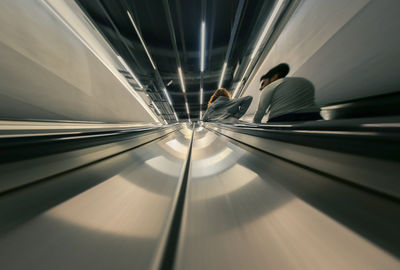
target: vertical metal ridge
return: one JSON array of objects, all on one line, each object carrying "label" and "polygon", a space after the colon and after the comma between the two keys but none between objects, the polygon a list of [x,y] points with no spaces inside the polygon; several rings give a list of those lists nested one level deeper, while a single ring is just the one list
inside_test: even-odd
[{"label": "vertical metal ridge", "polygon": [[158,249],[155,255],[151,269],[154,270],[168,270],[173,269],[177,252],[181,227],[188,182],[191,160],[192,148],[195,132],[193,123],[192,128],[192,135],[186,159],[178,183],[175,195],[174,196],[170,213],[167,220],[167,225],[164,230],[161,239]]}]

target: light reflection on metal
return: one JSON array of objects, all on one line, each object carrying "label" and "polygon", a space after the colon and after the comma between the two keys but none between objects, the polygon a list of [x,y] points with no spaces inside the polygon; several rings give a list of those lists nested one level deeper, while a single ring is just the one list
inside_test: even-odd
[{"label": "light reflection on metal", "polygon": [[220,79],[218,86],[218,88],[221,88],[223,82],[226,69],[227,65],[227,62],[224,62],[224,63]]},{"label": "light reflection on metal", "polygon": [[119,60],[124,67],[129,73],[139,86],[142,90],[143,86],[140,82],[136,76],[130,68],[126,63],[122,57],[118,55],[119,56],[117,56]]},{"label": "light reflection on metal", "polygon": [[172,106],[172,102],[168,93],[166,89],[167,88],[163,88],[163,90],[169,104]]},{"label": "light reflection on metal", "polygon": [[160,116],[161,114],[161,113],[159,109],[153,101],[151,101],[152,104],[155,109]]},{"label": "light reflection on metal", "polygon": [[[142,97],[140,96],[120,73],[115,65],[110,64],[106,59],[108,58],[98,52],[100,51],[94,49],[94,48],[81,32],[77,28],[73,27],[67,19],[66,20],[67,16],[63,16],[59,9],[56,8],[53,3],[46,0],[41,0],[41,3],[72,33],[75,37],[79,39],[86,48],[90,50],[109,71],[113,74],[130,93],[142,106],[146,111],[152,117],[154,121],[159,122],[159,119],[149,107]],[[117,57],[119,60],[122,59],[110,46],[112,52],[112,56]],[[132,71],[132,76],[140,87],[143,88],[139,80],[134,75]],[[84,13],[80,14],[93,26],[90,20]],[[93,31],[99,33],[97,29],[93,27]],[[105,39],[101,40],[106,44],[109,45]],[[126,64],[124,61],[120,64]]]},{"label": "light reflection on metal", "polygon": [[127,11],[128,16],[138,36],[142,44],[149,59],[152,65],[155,70],[157,69],[154,62],[153,61],[145,43],[140,32],[135,23],[129,11]]},{"label": "light reflection on metal", "polygon": [[[132,180],[119,174],[106,181],[94,188],[90,189],[85,192],[70,199],[45,213],[45,218],[52,218],[98,232],[104,233],[117,236],[132,237],[139,237],[142,239],[155,239],[162,229],[163,224],[156,222],[150,226],[145,222],[138,222],[136,217],[142,215],[142,208],[137,206],[138,199],[141,205],[151,205],[149,204],[166,205],[169,201],[169,197],[152,192],[134,184]],[[105,222],[107,216],[112,216],[116,219],[112,220],[119,226],[112,226],[113,223]],[[115,209],[122,209],[123,213],[130,213],[130,215],[116,215]],[[109,199],[114,197],[115,191],[119,196],[119,200]],[[93,203],[93,198],[97,198],[95,203]]]},{"label": "light reflection on metal", "polygon": [[256,55],[259,50],[261,45],[265,38],[267,34],[272,28],[273,23],[277,17],[280,13],[279,11],[280,11],[285,1],[286,0],[278,0],[270,16],[269,17],[267,22],[262,33],[259,38],[253,51],[251,55],[250,60],[243,74],[241,79],[239,81],[232,96],[234,98],[238,92],[239,89],[246,75],[248,70],[253,62],[254,59]]},{"label": "light reflection on metal", "polygon": [[285,1],[286,0],[279,0],[277,4],[275,6],[273,10],[271,15],[268,20],[261,35],[258,40],[251,56],[251,59],[253,59],[257,53],[265,37],[272,27],[271,27],[276,18],[279,13],[279,11]]}]

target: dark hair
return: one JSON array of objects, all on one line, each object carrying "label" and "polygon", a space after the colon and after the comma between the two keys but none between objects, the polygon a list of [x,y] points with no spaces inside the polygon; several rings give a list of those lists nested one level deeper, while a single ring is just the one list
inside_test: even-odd
[{"label": "dark hair", "polygon": [[282,63],[278,65],[270,70],[260,78],[260,81],[271,78],[275,75],[278,75],[278,78],[284,78],[288,74],[290,69],[289,65],[285,63]]},{"label": "dark hair", "polygon": [[231,98],[231,94],[230,93],[227,89],[223,88],[218,88],[220,89],[217,89],[211,97],[208,103],[208,105],[209,107],[211,103],[215,101],[218,97],[223,96],[227,97],[229,99]]}]

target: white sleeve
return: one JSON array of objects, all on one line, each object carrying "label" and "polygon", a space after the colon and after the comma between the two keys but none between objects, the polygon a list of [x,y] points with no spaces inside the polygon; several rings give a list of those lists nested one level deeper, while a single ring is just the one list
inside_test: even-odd
[{"label": "white sleeve", "polygon": [[262,118],[263,118],[265,113],[267,109],[270,105],[272,100],[273,93],[275,88],[275,85],[268,85],[263,89],[261,94],[260,97],[258,108],[253,120],[254,123],[261,123]]}]

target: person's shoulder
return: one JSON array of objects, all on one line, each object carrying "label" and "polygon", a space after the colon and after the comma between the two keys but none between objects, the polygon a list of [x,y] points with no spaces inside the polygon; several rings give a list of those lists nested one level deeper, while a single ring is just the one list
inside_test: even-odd
[{"label": "person's shoulder", "polygon": [[287,78],[279,78],[281,79],[278,79],[274,81],[265,87],[266,90],[268,91],[276,88],[284,82],[285,81],[283,80]]},{"label": "person's shoulder", "polygon": [[311,81],[303,77],[287,77],[283,78],[283,81],[286,82],[304,82],[311,83]]},{"label": "person's shoulder", "polygon": [[219,106],[228,102],[229,102],[229,99],[225,97],[222,96],[218,97],[214,102],[213,101],[209,107],[219,107]]}]

